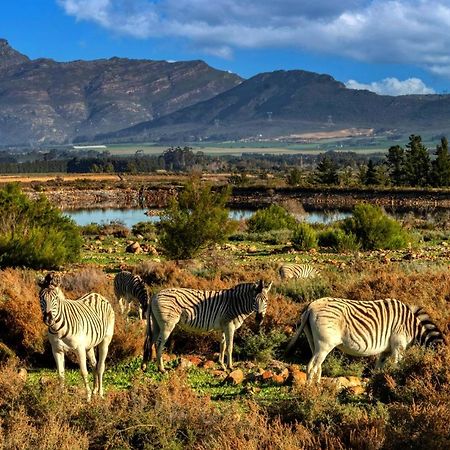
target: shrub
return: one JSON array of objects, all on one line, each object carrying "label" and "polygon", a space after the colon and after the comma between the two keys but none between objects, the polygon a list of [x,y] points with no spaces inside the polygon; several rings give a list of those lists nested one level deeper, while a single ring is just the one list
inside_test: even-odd
[{"label": "shrub", "polygon": [[386,215],[381,208],[367,204],[360,204],[355,206],[352,217],[348,218],[343,221],[343,229],[348,233],[353,233],[356,237],[362,248],[367,250],[376,249],[397,249],[406,247],[410,237],[406,231],[402,229],[400,223]]},{"label": "shrub", "polygon": [[277,291],[297,302],[303,303],[312,301],[316,299],[330,295],[331,291],[331,287],[327,281],[320,277],[314,277],[316,278],[297,279],[293,279],[277,287]]},{"label": "shrub", "polygon": [[154,224],[150,222],[139,222],[132,226],[132,233],[135,235],[141,235],[147,240],[154,240],[156,237],[156,228]]},{"label": "shrub", "polygon": [[[261,242],[267,243],[273,245],[286,244],[291,240],[293,235],[293,231],[289,229],[278,229],[280,230],[275,230],[258,233],[249,233],[243,236],[242,241],[245,238],[250,241]],[[234,235],[234,240],[238,240],[236,235]]]},{"label": "shrub", "polygon": [[29,199],[20,189],[17,185],[10,184],[0,191],[0,266],[25,266],[35,268],[52,268],[68,262],[76,261],[80,254],[81,240],[79,229],[73,220],[63,215],[59,209],[52,207],[44,196],[34,201]]},{"label": "shrub", "polygon": [[332,228],[321,231],[318,235],[318,245],[321,247],[328,247],[338,252],[351,251],[356,251],[360,249],[360,245],[356,237],[353,233],[347,233],[343,230],[339,228]]},{"label": "shrub", "polygon": [[273,204],[267,208],[256,211],[251,218],[247,220],[248,231],[253,233],[266,232],[274,230],[287,229],[294,229],[297,223],[294,217],[281,206]]},{"label": "shrub", "polygon": [[246,333],[242,333],[242,344],[235,347],[236,354],[241,357],[258,360],[256,361],[266,363],[275,358],[275,351],[281,347],[282,345],[286,343],[287,339],[286,335],[278,330],[271,330],[268,332],[252,333],[247,328]]},{"label": "shrub", "polygon": [[198,180],[191,180],[179,195],[178,199],[173,199],[163,214],[160,222],[161,236],[161,245],[165,253],[172,259],[188,259],[193,257],[205,248],[212,244],[224,241],[236,228],[236,224],[228,218],[228,211],[225,207],[229,194],[228,190],[216,193],[212,192],[210,185],[201,185]]},{"label": "shrub", "polygon": [[313,248],[316,248],[318,244],[317,237],[315,230],[308,224],[303,222],[303,223],[298,224],[294,231],[292,239],[293,244],[295,249],[300,250],[309,250]]}]

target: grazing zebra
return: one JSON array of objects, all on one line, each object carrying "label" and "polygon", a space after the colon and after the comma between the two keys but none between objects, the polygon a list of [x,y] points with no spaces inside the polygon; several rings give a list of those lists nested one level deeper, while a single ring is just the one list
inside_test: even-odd
[{"label": "grazing zebra", "polygon": [[146,311],[148,306],[148,295],[146,287],[141,277],[126,271],[122,271],[117,274],[114,279],[114,289],[115,295],[119,302],[119,304],[122,314],[127,314],[129,311],[133,300],[138,300],[138,314],[141,321],[143,318],[143,311]]},{"label": "grazing zebra", "polygon": [[[94,394],[99,394],[102,398],[104,393],[102,382],[108,348],[113,335],[115,318],[113,308],[107,299],[96,293],[90,293],[76,300],[66,299],[60,287],[60,277],[56,274],[50,273],[38,284],[41,288],[39,295],[41,309],[43,314],[43,321],[48,327],[48,335],[61,383],[64,381],[64,352],[69,349],[75,350],[78,356],[80,369],[86,388],[88,402],[91,398],[91,390],[89,386],[86,362],[86,355],[94,370]],[[97,364],[94,349],[98,347],[98,362]]]},{"label": "grazing zebra", "polygon": [[307,367],[307,379],[312,380],[315,376],[320,382],[321,372],[321,366],[327,355],[336,347],[345,353],[356,356],[379,355],[375,368],[382,368],[389,356],[393,355],[396,364],[401,357],[401,353],[406,347],[415,342],[426,347],[444,342],[443,335],[422,308],[409,306],[395,299],[388,299],[368,301],[361,301],[326,297],[314,301],[308,305],[301,317],[300,325],[288,345],[287,352],[293,347],[301,333],[304,330],[313,355]]},{"label": "grazing zebra", "polygon": [[226,350],[228,367],[232,369],[232,354],[234,333],[252,312],[256,312],[256,320],[259,327],[266,312],[269,291],[272,283],[266,286],[262,280],[260,282],[240,284],[230,289],[215,291],[206,291],[183,288],[164,289],[152,297],[149,311],[146,343],[144,349],[143,369],[149,359],[152,344],[156,344],[158,369],[164,373],[162,354],[164,345],[177,324],[182,325],[186,328],[201,331],[218,330],[222,331],[219,362],[225,370],[224,358]]},{"label": "grazing zebra", "polygon": [[285,263],[283,263],[279,269],[280,276],[283,281],[291,279],[308,278],[313,278],[319,276],[319,271],[310,264]]}]

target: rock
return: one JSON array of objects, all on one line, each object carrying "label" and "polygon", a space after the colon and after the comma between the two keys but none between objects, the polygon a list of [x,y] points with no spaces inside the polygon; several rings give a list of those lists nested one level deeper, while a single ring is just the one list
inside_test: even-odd
[{"label": "rock", "polygon": [[279,375],[280,376],[282,377],[284,382],[287,381],[287,380],[289,376],[289,370],[288,368],[284,368]]},{"label": "rock", "polygon": [[137,242],[133,242],[127,246],[125,251],[128,253],[132,253],[136,254],[138,253],[142,253],[143,251],[139,243]]},{"label": "rock", "polygon": [[305,384],[307,380],[307,376],[305,372],[301,371],[297,366],[290,366],[288,370],[289,370],[289,376],[287,381],[292,384],[295,385]]},{"label": "rock", "polygon": [[199,366],[201,364],[202,360],[200,357],[193,355],[189,355],[184,359],[186,359],[192,363],[192,365],[197,366]]},{"label": "rock", "polygon": [[228,375],[225,380],[225,381],[234,385],[236,385],[241,384],[244,380],[244,375],[241,369],[237,369],[228,374]]},{"label": "rock", "polygon": [[223,379],[227,378],[227,373],[222,370],[214,370],[211,372],[213,376]]},{"label": "rock", "polygon": [[180,364],[179,362],[178,368],[182,369],[186,369],[194,366],[194,363],[188,359],[183,357],[180,358]]},{"label": "rock", "polygon": [[264,381],[268,381],[272,379],[273,375],[274,375],[272,371],[268,370],[265,370],[262,374],[262,376],[261,376]]},{"label": "rock", "polygon": [[277,384],[281,385],[285,383],[286,380],[282,375],[278,374],[274,374],[272,377],[272,381]]},{"label": "rock", "polygon": [[203,363],[203,368],[208,369],[213,369],[215,366],[216,365],[214,361],[210,360],[208,360]]},{"label": "rock", "polygon": [[348,386],[349,387],[360,386],[362,385],[362,381],[361,378],[354,376],[349,376],[345,378],[347,378],[349,383]]}]

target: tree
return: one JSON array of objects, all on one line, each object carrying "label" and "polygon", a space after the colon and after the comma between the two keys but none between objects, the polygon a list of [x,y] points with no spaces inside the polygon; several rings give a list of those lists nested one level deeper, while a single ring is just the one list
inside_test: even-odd
[{"label": "tree", "polygon": [[365,176],[364,184],[368,186],[374,185],[378,185],[379,181],[377,175],[377,170],[372,160],[370,159],[367,166],[367,170]]},{"label": "tree", "polygon": [[406,178],[409,185],[414,186],[426,186],[430,182],[431,163],[428,149],[423,145],[421,137],[417,135],[411,135],[409,142],[406,146],[405,157],[406,158],[405,165]]},{"label": "tree", "polygon": [[161,244],[166,254],[173,259],[188,259],[194,257],[202,250],[212,244],[224,241],[236,228],[236,223],[228,218],[229,213],[225,206],[230,193],[228,189],[213,193],[210,185],[202,184],[199,179],[191,179],[183,191],[179,194],[177,199],[173,198],[168,207],[164,212],[160,221],[161,239]]},{"label": "tree", "polygon": [[80,255],[81,243],[81,236],[78,228],[72,219],[62,214],[60,210],[50,205],[45,196],[35,200],[30,200],[20,189],[17,185],[11,184],[0,190],[0,266],[24,266],[34,268],[53,268],[68,262],[75,262]]},{"label": "tree", "polygon": [[323,184],[331,185],[339,183],[339,177],[337,171],[337,166],[335,162],[328,156],[324,155],[320,160],[316,168],[316,179],[318,183]]},{"label": "tree", "polygon": [[258,210],[248,219],[247,223],[248,231],[254,233],[283,229],[291,229],[296,228],[297,222],[293,215],[289,213],[286,209],[281,206],[273,204],[267,208]]},{"label": "tree", "polygon": [[441,143],[437,145],[435,154],[436,158],[432,163],[431,183],[435,186],[450,186],[450,157],[448,149],[448,142],[446,137],[441,137]]},{"label": "tree", "polygon": [[296,186],[300,184],[302,180],[302,172],[299,168],[294,167],[289,173],[287,177],[287,182],[289,186]]},{"label": "tree", "polygon": [[404,149],[401,146],[398,145],[389,147],[387,158],[386,164],[387,164],[391,182],[393,185],[398,186],[404,185],[406,180],[406,173],[405,164],[406,162]]}]

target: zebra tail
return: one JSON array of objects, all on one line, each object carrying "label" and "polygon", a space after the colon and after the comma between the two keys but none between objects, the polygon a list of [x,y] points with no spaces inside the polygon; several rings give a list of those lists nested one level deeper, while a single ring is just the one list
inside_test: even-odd
[{"label": "zebra tail", "polygon": [[146,312],[147,323],[146,330],[146,334],[144,343],[143,356],[141,367],[142,370],[146,370],[147,364],[149,360],[150,362],[152,350],[153,341],[152,343],[153,329],[153,323],[151,311],[151,302],[148,302]]},{"label": "zebra tail", "polygon": [[309,308],[307,308],[303,313],[301,317],[301,322],[294,334],[289,342],[285,351],[285,354],[289,354],[293,347],[296,343],[298,339],[305,327],[308,321],[310,312]]}]

